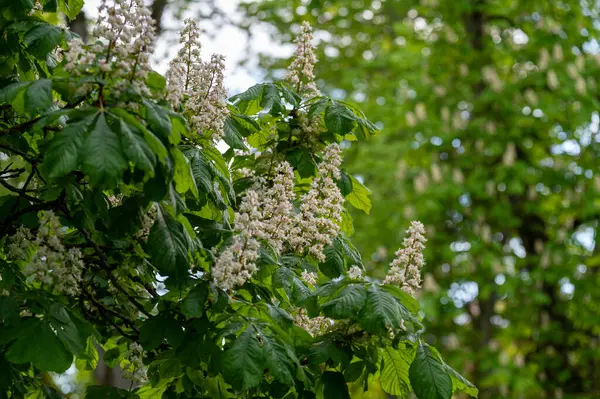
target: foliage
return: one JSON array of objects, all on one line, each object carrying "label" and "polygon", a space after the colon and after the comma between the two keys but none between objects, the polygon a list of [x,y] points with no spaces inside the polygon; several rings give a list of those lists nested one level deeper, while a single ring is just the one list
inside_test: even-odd
[{"label": "foliage", "polygon": [[[285,398],[349,397],[347,381],[367,388],[374,377],[395,394],[413,390],[420,399],[449,398],[457,390],[477,396],[477,390],[442,361],[437,351],[422,341],[423,326],[417,301],[400,289],[363,276],[360,255],[349,241],[351,218],[321,215],[313,220],[333,228],[334,238],[319,230],[315,243],[329,242],[321,254],[312,244],[272,246],[264,231],[253,231],[254,213],[267,206],[262,202],[250,208],[257,180],[265,190],[276,190],[289,162],[294,191],[291,204],[280,198],[265,198],[293,207],[290,216],[301,222],[312,210],[305,207],[312,199],[322,211],[334,206],[324,190],[342,192],[348,203],[367,213],[372,209],[368,190],[354,177],[336,169],[334,162],[338,144],[374,136],[377,129],[351,104],[319,96],[309,98],[282,82],[260,84],[230,98],[224,111],[217,107],[219,92],[188,91],[175,106],[165,100],[178,87],[147,67],[153,35],[149,25],[134,25],[149,15],[138,0],[117,2],[95,26],[96,41],[87,45],[47,20],[58,10],[73,18],[83,3],[74,0],[34,2],[19,0],[2,9],[2,69],[0,147],[3,151],[0,202],[0,365],[0,397],[59,397],[61,393],[49,381],[48,372],[62,373],[74,363],[80,371],[97,368],[99,347],[103,347],[105,364],[118,365],[133,383],[130,390],[95,385],[87,387],[86,398],[267,397]],[[222,132],[192,129],[190,108],[205,106],[210,97],[211,115],[223,118],[224,139],[230,148],[222,154],[213,139]],[[214,274],[216,265],[229,261],[246,267],[245,282],[225,291]],[[197,66],[199,75],[187,75],[194,83],[217,75],[218,64],[191,64],[188,58],[188,72]],[[311,118],[310,136],[302,126],[302,118]],[[242,252],[236,263],[226,257]],[[259,245],[254,253],[249,248],[254,241]]]},{"label": "foliage", "polygon": [[[529,398],[556,397],[590,398],[598,396],[598,313],[600,273],[597,241],[599,176],[598,171],[598,4],[589,0],[529,2],[508,0],[420,1],[252,1],[245,5],[249,25],[264,20],[274,25],[285,42],[302,20],[309,20],[322,40],[318,48],[320,86],[340,98],[355,99],[383,133],[367,146],[353,145],[347,153],[347,169],[361,176],[371,189],[374,206],[369,217],[353,211],[356,229],[355,240],[373,274],[381,277],[407,221],[416,217],[433,233],[428,249],[424,295],[420,298],[428,323],[428,342],[441,344],[440,351],[477,384],[484,398],[512,397]],[[282,66],[282,61],[269,60],[270,71]]]}]

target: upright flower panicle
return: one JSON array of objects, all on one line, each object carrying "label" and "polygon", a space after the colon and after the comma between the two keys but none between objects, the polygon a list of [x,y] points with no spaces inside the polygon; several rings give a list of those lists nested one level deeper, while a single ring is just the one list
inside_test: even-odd
[{"label": "upright flower panicle", "polygon": [[314,179],[308,192],[301,198],[300,213],[295,216],[295,224],[291,229],[289,243],[296,252],[302,253],[306,251],[321,262],[325,260],[324,250],[325,246],[330,245],[339,232],[342,215],[344,199],[334,179],[340,178],[341,150],[337,144],[331,144],[325,148],[323,158],[318,168],[318,176]]},{"label": "upright flower panicle", "polygon": [[232,237],[232,244],[220,253],[212,269],[212,276],[218,286],[224,290],[229,290],[242,285],[253,276],[258,269],[255,263],[259,255],[260,244],[257,238],[265,238],[264,225],[262,220],[261,201],[262,197],[260,194],[262,186],[262,181],[257,181],[253,187],[248,190],[246,195],[240,204],[239,213],[236,212],[234,230],[237,234]]},{"label": "upright flower panicle", "polygon": [[290,232],[290,227],[293,222],[293,202],[295,198],[294,189],[294,170],[288,162],[283,162],[276,167],[272,186],[266,190],[264,197],[262,214],[264,221],[264,228],[265,238],[273,249],[278,253],[282,251],[285,244],[288,240]]},{"label": "upright flower panicle", "polygon": [[224,85],[223,72],[225,68],[223,55],[213,54],[209,62],[202,61],[201,54],[200,33],[196,23],[191,19],[186,19],[184,28],[181,33],[180,40],[182,46],[174,60],[171,61],[167,76],[167,99],[175,108],[182,106],[189,119],[192,129],[201,134],[206,135],[212,134],[213,140],[218,141],[223,135],[224,123],[229,111],[226,102],[227,95]]},{"label": "upright flower panicle", "polygon": [[315,84],[314,68],[317,60],[312,43],[312,28],[309,23],[305,21],[301,26],[301,30],[299,35],[295,40],[296,46],[296,50],[286,76],[286,81],[299,93],[310,97],[319,96],[320,93]]},{"label": "upright flower panicle", "polygon": [[23,272],[29,282],[36,282],[51,286],[59,293],[75,297],[80,293],[81,272],[84,267],[83,256],[78,248],[72,248],[68,250],[63,246],[62,238],[65,234],[58,218],[52,211],[46,211],[41,214],[40,225],[35,236],[29,229],[21,226],[11,238],[7,254],[9,259],[16,261],[24,261]]},{"label": "upright flower panicle", "polygon": [[146,78],[151,70],[150,63],[150,58],[156,38],[154,24],[151,13],[142,0],[116,0],[110,6],[104,1],[100,7],[98,20],[92,34],[94,44],[90,46],[84,46],[80,39],[74,39],[69,42],[69,48],[65,54],[65,69],[75,75],[79,75],[99,65],[100,73],[110,77],[115,81],[111,89],[120,92],[130,87],[146,96],[150,93],[145,83]]},{"label": "upright flower panicle", "polygon": [[123,369],[123,377],[139,385],[146,384],[148,381],[147,370],[143,362],[143,358],[145,353],[141,345],[136,342],[129,344],[129,348],[125,355],[127,363]]},{"label": "upright flower panicle", "polygon": [[424,265],[424,258],[422,252],[424,250],[426,239],[424,235],[425,231],[423,224],[414,220],[407,231],[408,236],[403,240],[403,248],[400,248],[395,254],[395,258],[390,264],[390,268],[383,284],[393,284],[398,286],[407,293],[413,296],[421,286],[421,270]]}]

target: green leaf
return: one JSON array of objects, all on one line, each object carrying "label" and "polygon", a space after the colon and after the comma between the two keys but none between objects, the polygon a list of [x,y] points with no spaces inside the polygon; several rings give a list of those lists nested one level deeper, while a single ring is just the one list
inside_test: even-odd
[{"label": "green leaf", "polygon": [[85,399],[135,399],[139,398],[139,396],[130,392],[127,390],[121,389],[114,387],[109,387],[93,385],[87,387],[85,395]]},{"label": "green leaf", "polygon": [[340,177],[340,178],[337,183],[338,187],[339,187],[342,194],[345,197],[352,193],[353,186],[352,183],[351,177],[344,171],[342,171]]},{"label": "green leaf", "polygon": [[380,354],[383,361],[383,366],[380,372],[380,380],[382,388],[385,392],[392,395],[403,396],[409,393],[411,390],[409,375],[409,369],[414,356],[414,350],[401,343],[398,349],[388,346],[380,349]]},{"label": "green leaf", "polygon": [[132,132],[143,137],[147,145],[161,162],[164,162],[168,156],[168,152],[163,143],[151,132],[133,115],[124,109],[120,108],[112,108],[110,112],[114,117],[114,118],[123,120]]},{"label": "green leaf", "polygon": [[351,284],[346,287],[333,299],[322,305],[322,310],[326,317],[327,316],[336,319],[352,318],[358,315],[365,305],[367,297],[367,292],[364,286],[359,284]]},{"label": "green leaf", "polygon": [[87,337],[84,333],[79,331],[71,319],[65,308],[59,304],[55,303],[50,306],[49,318],[49,322],[52,328],[53,329],[69,351],[76,356],[79,356],[83,354],[86,348],[87,342]]},{"label": "green leaf", "polygon": [[398,299],[412,314],[416,315],[420,308],[420,304],[415,298],[403,291],[399,287],[392,285],[387,284],[382,286],[384,290],[388,291]]},{"label": "green leaf", "polygon": [[326,362],[330,359],[335,362],[345,364],[350,362],[352,358],[352,352],[349,347],[343,347],[338,343],[327,339],[311,346],[308,353],[308,360],[309,364],[322,364]]},{"label": "green leaf", "polygon": [[61,373],[65,371],[71,366],[73,358],[72,354],[67,350],[62,342],[55,334],[48,323],[38,319],[27,319],[22,322],[19,333],[15,342],[13,342],[5,353],[6,359],[10,362],[18,364],[31,363],[40,370]]},{"label": "green leaf", "polygon": [[375,285],[371,285],[368,290],[366,304],[361,314],[360,324],[367,332],[387,334],[387,327],[400,328],[403,313],[397,300],[390,294]]},{"label": "green leaf", "polygon": [[136,166],[135,167],[148,173],[154,176],[154,168],[156,164],[156,158],[153,151],[146,142],[143,135],[139,132],[133,126],[129,126],[123,119],[119,119],[120,125],[120,131],[121,145],[126,156],[129,162]]},{"label": "green leaf", "polygon": [[350,132],[353,128],[355,123],[353,114],[346,106],[341,103],[333,100],[330,105],[326,108],[324,118],[325,124],[328,130],[333,133],[338,134],[342,136]]},{"label": "green leaf", "polygon": [[84,4],[84,0],[58,0],[58,4],[60,11],[64,13],[69,19],[74,19],[78,15],[82,8]]},{"label": "green leaf", "polygon": [[13,103],[18,95],[27,87],[31,84],[31,81],[24,81],[20,82],[13,83],[4,87],[0,91],[0,103]]},{"label": "green leaf", "polygon": [[336,278],[344,274],[345,270],[345,264],[343,254],[338,240],[334,240],[333,244],[328,246],[324,249],[324,253],[326,257],[325,261],[320,265],[320,271],[328,277],[332,278]]},{"label": "green leaf", "polygon": [[438,355],[430,350],[430,347],[426,344],[421,344],[417,349],[416,355],[410,367],[409,372],[410,381],[415,393],[419,399],[450,399],[452,396],[452,381]]},{"label": "green leaf", "polygon": [[446,371],[450,377],[452,381],[452,389],[453,393],[458,392],[463,392],[474,398],[478,398],[478,389],[469,381],[448,365],[444,363],[443,366]]},{"label": "green leaf", "polygon": [[16,324],[19,320],[19,305],[17,301],[14,297],[6,296],[2,296],[0,299],[0,325],[6,326]]},{"label": "green leaf", "polygon": [[33,82],[26,90],[24,96],[24,108],[25,112],[31,115],[35,115],[39,112],[47,110],[53,104],[52,95],[52,81],[48,79],[40,79]]},{"label": "green leaf", "polygon": [[243,113],[248,115],[252,115],[258,113],[262,108],[260,104],[262,99],[264,84],[256,84],[244,92],[231,97],[230,101],[235,104],[238,109]]},{"label": "green leaf", "polygon": [[265,364],[271,374],[281,383],[293,386],[296,367],[289,355],[294,353],[291,348],[286,348],[285,344],[274,336],[262,333],[261,335]]},{"label": "green leaf", "polygon": [[167,315],[160,314],[146,320],[140,329],[140,343],[144,348],[146,350],[153,350],[166,341],[173,347],[177,347],[183,342],[184,333],[179,322]]},{"label": "green leaf", "polygon": [[350,179],[352,183],[352,192],[346,196],[346,200],[352,205],[356,208],[362,210],[367,214],[369,214],[372,206],[370,196],[371,195],[370,190],[361,183],[353,176],[350,175]]},{"label": "green leaf", "polygon": [[285,83],[279,81],[276,85],[280,88],[281,95],[282,95],[284,99],[294,107],[296,108],[300,105],[301,101],[301,97],[290,87]]},{"label": "green leaf", "polygon": [[345,380],[348,382],[353,382],[357,380],[362,374],[365,367],[365,361],[358,361],[349,364],[345,367],[343,372]]},{"label": "green leaf", "polygon": [[273,115],[277,115],[285,112],[285,106],[281,103],[281,98],[278,87],[273,84],[265,84],[263,90],[263,95],[260,104],[262,108],[268,111]]},{"label": "green leaf", "polygon": [[143,386],[137,390],[133,398],[145,399],[149,399],[162,398],[164,393],[168,389],[170,381],[159,381],[157,385],[152,385],[148,384]]},{"label": "green leaf", "polygon": [[187,159],[179,149],[175,148],[171,150],[171,154],[174,160],[175,171],[174,178],[177,190],[180,193],[184,193],[191,189],[194,196],[198,197],[198,190],[194,180],[190,164]]},{"label": "green leaf", "polygon": [[63,38],[63,30],[53,25],[46,23],[37,25],[28,31],[24,36],[23,40],[27,45],[28,51],[36,57],[44,60],[48,53],[54,50],[61,42]]},{"label": "green leaf", "polygon": [[166,87],[166,79],[160,74],[154,71],[149,72],[149,73],[146,81],[149,88],[154,91],[161,91],[165,89]]},{"label": "green leaf", "polygon": [[316,175],[316,166],[313,159],[312,153],[308,149],[304,148],[298,148],[293,150],[288,153],[288,159],[290,163],[299,173],[302,178],[307,178]]},{"label": "green leaf", "polygon": [[77,357],[76,361],[76,365],[79,370],[83,370],[92,371],[96,369],[99,359],[99,355],[96,346],[95,341],[93,337],[89,337],[86,341],[86,347],[83,353]]},{"label": "green leaf", "polygon": [[82,169],[89,177],[91,184],[108,188],[113,188],[119,183],[125,169],[127,169],[128,165],[123,153],[119,136],[108,123],[104,113],[100,112],[96,120],[92,131],[85,141],[81,150]]},{"label": "green leaf", "polygon": [[191,248],[191,243],[189,237],[182,224],[175,219],[162,208],[159,206],[157,210],[157,216],[154,224],[150,231],[148,242],[148,252],[155,267],[159,270],[161,274],[177,279],[188,275],[189,267],[189,263],[188,248]]},{"label": "green leaf", "polygon": [[173,129],[173,125],[168,110],[160,106],[149,101],[144,101],[145,117],[151,130],[159,136],[164,144],[170,143],[176,145],[181,141],[181,136],[177,131]]},{"label": "green leaf", "polygon": [[263,354],[253,327],[248,327],[233,343],[231,347],[223,353],[222,359],[223,373],[229,383],[237,389],[246,390],[258,386],[263,378],[265,363]]},{"label": "green leaf", "polygon": [[213,191],[212,177],[211,169],[209,163],[203,154],[198,148],[193,147],[184,148],[184,154],[189,162],[192,176],[199,192],[204,193],[209,193]]},{"label": "green leaf", "polygon": [[208,296],[208,286],[204,283],[200,283],[191,290],[183,301],[182,300],[181,309],[184,315],[189,318],[200,317],[204,314],[205,303]]},{"label": "green leaf", "polygon": [[47,171],[49,177],[54,178],[60,177],[65,175],[76,169],[79,163],[80,155],[80,151],[83,145],[86,133],[95,122],[96,114],[81,120],[68,124],[61,132],[58,132],[51,142],[44,156],[43,168]]},{"label": "green leaf", "polygon": [[246,150],[247,148],[243,141],[244,134],[242,132],[242,128],[234,116],[230,114],[226,119],[224,125],[224,131],[223,140],[231,147],[235,149]]},{"label": "green leaf", "polygon": [[320,115],[328,106],[331,100],[327,98],[323,98],[311,104],[308,114],[308,118],[311,119],[315,117],[316,115]]},{"label": "green leaf", "polygon": [[324,385],[323,392],[324,398],[331,399],[350,399],[350,396],[346,382],[342,373],[338,372],[330,371],[325,371],[322,376],[322,380]]}]

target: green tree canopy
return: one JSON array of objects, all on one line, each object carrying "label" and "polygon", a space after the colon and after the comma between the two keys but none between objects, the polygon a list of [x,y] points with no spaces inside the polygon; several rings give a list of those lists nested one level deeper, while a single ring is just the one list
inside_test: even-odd
[{"label": "green tree canopy", "polygon": [[[600,147],[598,101],[598,6],[593,1],[556,1],[530,2],[508,0],[336,1],[266,1],[245,4],[247,14],[277,27],[284,42],[303,19],[312,22],[320,39],[317,74],[331,95],[356,101],[383,130],[383,134],[367,146],[350,146],[346,166],[371,188],[374,207],[369,216],[354,212],[357,247],[369,255],[366,262],[375,275],[383,276],[407,219],[422,220],[432,235],[426,254],[425,292],[421,299],[426,317],[428,342],[439,344],[444,355],[462,364],[462,369],[480,387],[484,398],[597,397],[600,390],[597,374],[600,358],[598,354],[600,276],[597,244],[599,175],[598,154]],[[271,67],[281,64],[271,59]]]},{"label": "green tree canopy", "polygon": [[0,16],[0,315],[0,398],[58,398],[73,392],[54,383],[54,376],[73,367],[82,372],[97,369],[100,357],[109,367],[120,366],[129,388],[91,384],[82,391],[86,399],[127,398],[349,398],[349,384],[366,391],[377,380],[389,394],[402,395],[412,391],[421,399],[449,399],[456,391],[477,397],[477,389],[447,364],[435,348],[425,341],[419,303],[413,297],[420,283],[426,234],[422,222],[411,221],[394,266],[384,280],[367,277],[361,256],[349,239],[353,229],[345,204],[367,213],[375,207],[360,180],[341,169],[343,143],[365,141],[379,131],[356,106],[321,95],[315,83],[311,27],[303,23],[286,80],[259,84],[228,98],[224,89],[223,56],[201,57],[198,25],[186,19],[179,50],[164,78],[150,64],[155,37],[152,15],[143,0],[103,2],[89,42],[53,23],[60,14],[73,19],[82,7],[81,0],[3,1]]}]

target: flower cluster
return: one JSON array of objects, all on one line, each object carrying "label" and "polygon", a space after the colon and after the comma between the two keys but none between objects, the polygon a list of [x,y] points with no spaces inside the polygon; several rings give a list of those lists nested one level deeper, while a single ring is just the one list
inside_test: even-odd
[{"label": "flower cluster", "polygon": [[73,248],[66,250],[62,242],[64,231],[58,219],[52,211],[46,211],[41,214],[40,225],[35,236],[30,230],[21,226],[11,238],[7,254],[10,259],[17,260],[25,260],[23,271],[28,280],[48,285],[52,285],[57,292],[76,297],[80,291],[81,272],[84,266],[82,254],[78,248]]},{"label": "flower cluster", "polygon": [[308,22],[303,22],[300,34],[295,41],[297,47],[291,64],[288,68],[286,77],[286,81],[300,93],[304,94],[308,97],[320,96],[320,93],[315,83],[314,69],[317,59],[312,44],[312,28]]},{"label": "flower cluster", "polygon": [[311,318],[306,314],[306,310],[301,308],[296,308],[293,316],[294,324],[308,332],[313,337],[325,334],[331,330],[335,324],[334,320],[323,316],[319,316]]},{"label": "flower cluster", "polygon": [[151,70],[149,59],[152,53],[155,40],[154,22],[150,11],[145,5],[143,0],[116,0],[110,6],[104,1],[99,9],[100,13],[92,35],[94,40],[93,44],[86,47],[80,39],[74,39],[69,42],[69,48],[65,55],[65,70],[77,76],[89,71],[93,71],[94,65],[99,65],[100,73],[110,77],[116,81],[112,88],[117,92],[121,92],[130,87],[139,92],[146,95],[150,93],[145,83],[148,74]]},{"label": "flower cluster", "polygon": [[263,227],[261,204],[261,194],[262,182],[258,181],[251,189],[250,187],[240,205],[239,211],[236,215],[234,229],[237,234],[233,236],[231,245],[221,252],[212,269],[212,275],[217,285],[225,290],[230,290],[237,286],[243,285],[258,270],[255,262],[259,255],[260,244],[257,238],[265,238],[265,233]]},{"label": "flower cluster", "polygon": [[[321,94],[316,85],[315,81],[314,70],[317,60],[312,44],[312,28],[308,22],[304,22],[301,27],[301,31],[295,42],[297,46],[292,62],[288,68],[286,80],[299,93],[309,98],[320,96]],[[299,110],[297,115],[299,128],[309,142],[311,138],[316,137],[321,130],[321,120],[317,117],[309,118],[307,112]]]},{"label": "flower cluster", "polygon": [[139,385],[142,385],[148,382],[147,370],[143,363],[144,351],[141,345],[136,342],[129,345],[129,348],[125,355],[127,365],[123,369],[123,377]]},{"label": "flower cluster", "polygon": [[221,288],[228,290],[247,281],[257,270],[255,262],[260,244],[257,240],[262,240],[270,245],[279,254],[285,249],[290,249],[297,253],[309,253],[322,263],[325,259],[324,248],[332,243],[333,239],[339,234],[342,216],[344,199],[334,179],[340,179],[341,149],[337,144],[331,144],[325,148],[322,160],[318,168],[319,176],[313,179],[310,189],[301,199],[300,212],[295,213],[293,203],[295,198],[294,189],[294,170],[286,161],[277,166],[272,186],[267,188],[267,184],[264,178],[258,178],[253,186],[248,190],[240,206],[240,212],[236,214],[235,229],[236,233],[231,246],[222,251],[213,268],[213,277]]},{"label": "flower cluster", "polygon": [[425,247],[426,238],[424,237],[425,231],[423,224],[419,222],[413,221],[407,231],[408,236],[403,240],[403,247],[395,253],[396,257],[391,263],[386,277],[383,284],[392,284],[396,285],[409,294],[414,296],[416,292],[421,286],[421,269],[424,264],[424,260],[422,252]]},{"label": "flower cluster", "polygon": [[295,223],[290,230],[289,237],[289,244],[298,253],[308,252],[322,263],[325,259],[324,251],[325,246],[330,245],[339,232],[342,216],[344,199],[334,179],[339,179],[340,175],[341,155],[341,148],[336,144],[330,144],[325,149],[322,160],[318,168],[319,176],[312,180],[310,190],[301,198],[300,213],[295,216]]},{"label": "flower cluster", "polygon": [[188,116],[192,129],[204,135],[211,133],[214,140],[218,141],[223,135],[224,123],[229,111],[226,102],[227,96],[223,81],[223,72],[225,68],[223,55],[213,54],[209,62],[203,62],[200,56],[199,30],[194,20],[186,19],[184,28],[181,33],[180,42],[183,45],[175,59],[171,61],[167,77],[168,82],[167,91],[167,98],[174,108],[183,106],[184,113]]},{"label": "flower cluster", "polygon": [[264,238],[277,253],[281,253],[285,244],[289,238],[289,228],[293,220],[293,202],[295,198],[294,189],[294,169],[286,162],[282,162],[275,170],[276,174],[273,180],[273,185],[267,189],[263,189],[264,195],[262,202],[262,218],[264,221]]},{"label": "flower cluster", "polygon": [[359,280],[363,278],[363,273],[362,269],[358,266],[357,265],[353,265],[349,270],[348,272],[348,276],[350,279]]},{"label": "flower cluster", "polygon": [[303,271],[301,275],[303,281],[312,286],[316,286],[318,278],[317,274],[313,272]]}]

